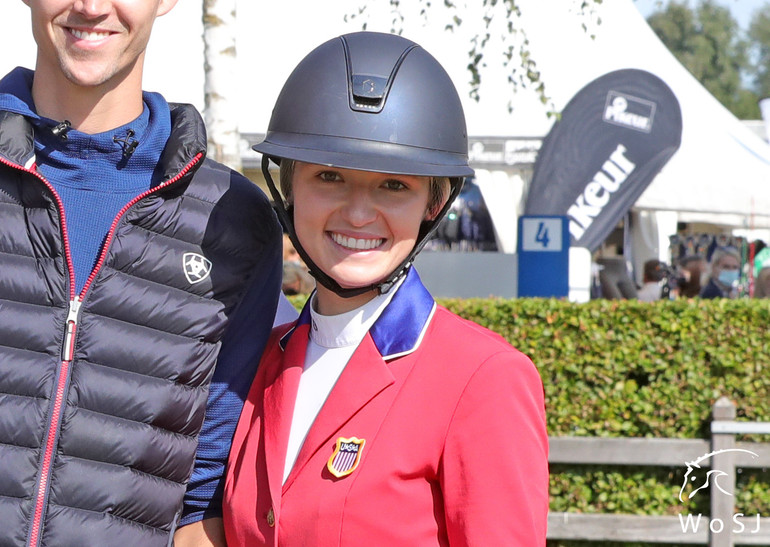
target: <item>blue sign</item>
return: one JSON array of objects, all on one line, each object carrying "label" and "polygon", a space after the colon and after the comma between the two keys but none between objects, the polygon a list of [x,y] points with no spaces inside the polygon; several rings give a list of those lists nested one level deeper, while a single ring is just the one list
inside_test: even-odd
[{"label": "blue sign", "polygon": [[518,288],[517,293],[519,297],[567,297],[569,290],[569,255],[570,237],[568,229],[568,218],[564,216],[540,215],[542,216],[523,216],[519,218],[518,239]]}]

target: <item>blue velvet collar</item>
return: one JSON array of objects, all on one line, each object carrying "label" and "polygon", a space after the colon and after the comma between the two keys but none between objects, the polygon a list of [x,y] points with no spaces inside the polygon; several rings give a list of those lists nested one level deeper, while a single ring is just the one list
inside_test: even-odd
[{"label": "blue velvet collar", "polygon": [[[371,328],[369,334],[384,360],[390,360],[411,353],[418,348],[435,310],[435,303],[431,295],[423,285],[416,270],[412,267],[391,301]],[[300,327],[310,324],[310,304],[312,299],[308,299],[294,327],[285,334],[280,341],[281,348],[285,349],[292,334]]]}]

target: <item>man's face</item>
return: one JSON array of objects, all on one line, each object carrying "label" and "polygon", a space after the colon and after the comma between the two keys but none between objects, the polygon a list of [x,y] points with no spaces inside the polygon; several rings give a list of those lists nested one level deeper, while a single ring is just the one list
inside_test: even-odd
[{"label": "man's face", "polygon": [[727,270],[739,270],[740,266],[738,259],[731,255],[723,255],[720,259],[716,265],[715,271],[715,275],[718,276],[720,272]]},{"label": "man's face", "polygon": [[113,85],[131,76],[137,77],[140,83],[145,50],[155,18],[168,12],[177,0],[23,0],[31,9],[32,29],[38,48],[36,71],[45,71],[49,74],[62,74],[70,83],[85,87]]}]

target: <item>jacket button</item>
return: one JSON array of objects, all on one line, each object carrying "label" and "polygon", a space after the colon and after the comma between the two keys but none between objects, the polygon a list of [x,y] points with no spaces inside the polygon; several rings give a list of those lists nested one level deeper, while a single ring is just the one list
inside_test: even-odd
[{"label": "jacket button", "polygon": [[275,517],[274,512],[272,507],[271,507],[268,512],[266,518],[267,522],[270,527],[273,527],[275,524]]}]

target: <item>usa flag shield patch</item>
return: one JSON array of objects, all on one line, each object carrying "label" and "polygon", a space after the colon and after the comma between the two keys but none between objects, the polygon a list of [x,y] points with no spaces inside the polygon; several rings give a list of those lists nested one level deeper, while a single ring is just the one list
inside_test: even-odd
[{"label": "usa flag shield patch", "polygon": [[327,463],[327,468],[335,477],[340,478],[351,474],[359,464],[365,442],[365,439],[359,439],[355,437],[347,438],[341,437],[337,439],[334,451]]}]

